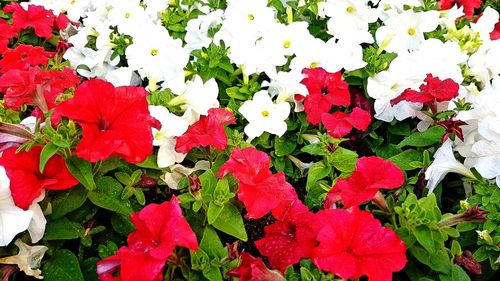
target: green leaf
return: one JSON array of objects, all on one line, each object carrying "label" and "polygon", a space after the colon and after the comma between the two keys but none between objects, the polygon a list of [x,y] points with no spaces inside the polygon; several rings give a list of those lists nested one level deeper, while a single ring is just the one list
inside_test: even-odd
[{"label": "green leaf", "polygon": [[213,224],[217,219],[223,210],[224,209],[224,205],[221,206],[217,204],[212,201],[212,202],[209,203],[209,205],[207,213],[207,219],[209,224]]},{"label": "green leaf", "polygon": [[107,176],[98,179],[96,183],[96,189],[90,192],[89,192],[88,196],[91,202],[100,207],[118,213],[125,215],[130,215],[133,211],[128,200],[122,200],[121,195],[123,188],[119,182],[113,178]]},{"label": "green leaf", "polygon": [[218,236],[216,231],[211,227],[207,226],[204,231],[202,239],[200,242],[199,248],[206,252],[210,257],[214,257],[223,258],[227,255],[227,251],[225,251],[223,245]]},{"label": "green leaf", "polygon": [[452,241],[451,250],[451,254],[454,256],[458,256],[462,255],[462,251],[461,246],[459,242],[455,240]]},{"label": "green leaf", "polygon": [[334,167],[338,170],[345,173],[350,173],[354,171],[358,156],[356,152],[340,147],[339,146],[331,156],[330,160]]},{"label": "green leaf", "polygon": [[84,160],[73,155],[70,158],[66,159],[66,165],[71,174],[88,190],[93,190],[97,187],[94,181],[92,170],[92,167],[90,163]]},{"label": "green leaf", "polygon": [[56,219],[60,218],[82,206],[87,199],[87,195],[88,191],[82,185],[78,185],[68,190],[60,191],[53,197],[52,202],[52,218]]},{"label": "green leaf", "polygon": [[331,171],[331,167],[326,165],[326,164],[322,161],[314,163],[309,169],[306,186],[306,190],[309,191],[313,184],[317,182],[319,180],[324,178],[329,175]]},{"label": "green leaf", "polygon": [[406,138],[400,143],[399,143],[398,147],[410,146],[417,147],[426,147],[431,146],[440,142],[441,138],[445,134],[445,129],[440,126],[435,126],[430,128],[423,132],[417,132],[411,135]]},{"label": "green leaf", "polygon": [[82,263],[82,270],[83,274],[85,277],[85,281],[99,281],[96,270],[97,270],[96,265],[100,260],[100,259],[96,257],[92,257],[87,259]]},{"label": "green leaf", "polygon": [[202,186],[201,193],[205,201],[210,201],[213,195],[213,193],[217,185],[218,181],[217,177],[216,176],[212,170],[208,170],[199,176],[199,178]]},{"label": "green leaf", "polygon": [[414,231],[414,233],[415,237],[420,244],[429,252],[434,252],[435,248],[434,246],[433,235],[432,231],[426,226],[424,225],[417,227]]},{"label": "green leaf", "polygon": [[439,250],[435,252],[428,253],[429,257],[429,267],[436,271],[444,273],[449,273],[450,269],[450,267],[452,264],[449,256],[448,255],[446,250],[442,249]]},{"label": "green leaf", "polygon": [[307,153],[311,155],[318,155],[322,156],[327,155],[327,153],[325,149],[325,145],[322,143],[314,143],[304,146],[305,147],[301,148],[301,151]]},{"label": "green leaf", "polygon": [[453,266],[452,264],[451,276],[451,280],[456,281],[469,281],[471,280],[467,273],[459,266],[455,264]]},{"label": "green leaf", "polygon": [[111,223],[114,230],[118,233],[123,236],[127,236],[130,233],[135,230],[135,227],[128,216],[125,216],[120,214],[114,213],[111,217]]},{"label": "green leaf", "polygon": [[44,280],[49,281],[84,281],[84,280],[77,257],[70,251],[65,249],[61,249],[56,251],[55,250],[55,255],[45,264],[43,268],[43,272]]},{"label": "green leaf", "polygon": [[396,165],[403,170],[413,170],[418,168],[417,166],[416,168],[413,162],[421,162],[423,159],[422,153],[416,150],[410,149],[406,150],[401,153],[390,158],[388,159]]},{"label": "green leaf", "polygon": [[276,156],[281,157],[293,153],[297,145],[297,143],[296,142],[291,140],[290,137],[276,137],[275,140],[275,152]]},{"label": "green leaf", "polygon": [[131,179],[130,175],[124,172],[117,172],[113,175],[115,175],[115,178],[123,184],[126,185],[131,185]]},{"label": "green leaf", "polygon": [[241,214],[235,206],[228,202],[224,206],[222,211],[215,222],[214,221],[213,226],[217,229],[235,237],[243,241],[247,241],[248,237],[246,231]]},{"label": "green leaf", "polygon": [[40,160],[39,167],[40,173],[43,173],[44,168],[49,159],[56,154],[59,148],[51,142],[50,142],[44,146],[41,152],[40,156]]},{"label": "green leaf", "polygon": [[73,222],[68,219],[64,217],[64,218],[58,220],[52,221],[48,221],[46,231],[44,235],[44,240],[67,240],[79,238],[84,229],[80,224]]}]

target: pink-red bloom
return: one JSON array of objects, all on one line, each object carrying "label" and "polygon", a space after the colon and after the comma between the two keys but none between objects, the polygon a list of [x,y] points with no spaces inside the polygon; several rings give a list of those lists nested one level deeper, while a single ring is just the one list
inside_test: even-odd
[{"label": "pink-red bloom", "polygon": [[327,208],[333,203],[341,199],[343,203],[346,207],[356,206],[366,201],[373,199],[380,189],[392,189],[397,188],[404,184],[404,175],[401,169],[388,160],[383,159],[375,156],[363,157],[358,160],[355,170],[350,177],[343,179],[339,179],[329,192],[324,206]]},{"label": "pink-red bloom", "polygon": [[288,266],[298,263],[303,258],[310,258],[317,243],[316,237],[317,233],[313,227],[315,215],[305,208],[305,211],[300,208],[301,202],[297,201],[298,208],[292,208],[292,211],[281,220],[263,228],[265,234],[263,238],[255,242],[256,247],[262,255],[267,257],[272,267],[284,272]]},{"label": "pink-red bloom", "polygon": [[19,207],[25,210],[29,208],[33,201],[41,195],[44,190],[61,190],[68,189],[78,184],[78,181],[71,175],[66,166],[64,158],[57,154],[50,158],[46,164],[42,174],[39,169],[42,146],[35,146],[29,151],[22,151],[16,154],[16,148],[13,147],[5,150],[0,158],[0,165],[4,166],[7,174],[10,180],[10,187],[14,203]]},{"label": "pink-red bloom", "polygon": [[76,148],[76,155],[91,162],[95,162],[99,160],[104,160],[112,156],[117,156],[131,163],[139,163],[145,160],[152,152],[151,116],[148,109],[147,94],[144,88],[140,87],[127,86],[115,88],[112,84],[101,80],[93,79],[82,84],[76,89],[74,98],[65,101],[56,108],[55,115],[66,117],[78,123],[82,128],[82,139]]},{"label": "pink-red bloom", "polygon": [[323,270],[339,276],[344,279],[356,279],[366,275],[370,281],[385,281],[392,280],[392,273],[402,270],[407,261],[405,254],[406,248],[404,243],[393,230],[382,225],[371,213],[353,208],[349,210],[337,209],[324,210],[317,213],[317,218],[321,225],[317,238],[320,244],[314,251],[312,260],[317,267]]},{"label": "pink-red bloom", "polygon": [[315,68],[311,69],[304,69],[302,72],[305,77],[301,82],[303,84],[307,87],[309,94],[304,100],[304,106],[308,122],[314,125],[318,125],[321,121],[322,115],[324,113],[328,113],[332,106],[349,106],[351,98],[348,88],[348,84],[342,80],[342,76],[341,72],[331,73],[327,72],[322,68]]},{"label": "pink-red bloom", "polygon": [[269,169],[270,159],[268,155],[263,152],[259,152],[254,147],[242,149],[236,148],[232,151],[230,159],[222,166],[218,173],[220,179],[229,173],[233,173],[234,177],[239,180],[238,193],[238,197],[243,203],[248,211],[247,218],[259,218],[276,208],[283,208],[283,205],[290,205],[297,200],[297,195],[293,187],[286,181],[284,173],[273,174]]},{"label": "pink-red bloom", "polygon": [[500,39],[500,21],[498,22],[497,22],[495,26],[493,31],[490,34],[490,36],[491,40],[495,40]]},{"label": "pink-red bloom", "polygon": [[235,117],[230,111],[220,108],[213,108],[208,111],[208,116],[201,116],[200,120],[190,126],[186,132],[181,136],[177,138],[176,145],[176,151],[182,153],[188,153],[193,147],[200,147],[211,146],[219,150],[223,151],[227,146],[228,139],[224,129],[224,125],[229,124],[235,124]]},{"label": "pink-red bloom", "polygon": [[272,271],[266,267],[261,258],[256,258],[245,252],[241,256],[241,262],[239,266],[231,270],[227,274],[228,276],[237,277],[239,278],[239,281],[285,281],[286,279],[279,273],[275,271]]},{"label": "pink-red bloom", "polygon": [[359,108],[354,108],[351,113],[335,112],[331,114],[327,113],[323,113],[322,118],[322,122],[325,127],[330,135],[335,138],[340,138],[345,136],[350,133],[353,128],[364,131],[369,126],[371,122],[371,118],[370,113]]},{"label": "pink-red bloom", "polygon": [[0,73],[4,73],[7,71],[12,69],[27,70],[32,66],[48,66],[49,58],[53,56],[53,53],[45,51],[45,49],[41,47],[21,44],[15,49],[10,49],[3,53],[3,57],[0,60]]},{"label": "pink-red bloom", "polygon": [[459,7],[463,7],[465,15],[465,17],[469,20],[471,20],[474,15],[475,9],[479,9],[481,7],[483,0],[440,0],[439,3],[439,9],[442,10],[446,10],[452,8],[456,3]]},{"label": "pink-red bloom", "polygon": [[[161,204],[150,204],[140,211],[131,215],[131,220],[137,229],[128,235],[128,247],[123,247],[118,250],[116,254],[101,261],[97,265],[97,272],[101,281],[158,281],[163,280],[163,267],[176,246],[180,246],[188,248],[192,250],[197,250],[198,244],[196,236],[182,214],[178,199],[174,197],[171,201],[167,201]],[[119,276],[112,276],[119,271]]]},{"label": "pink-red bloom", "polygon": [[14,26],[13,26],[6,21],[2,19],[0,19],[0,54],[4,54],[3,53],[8,50],[8,46],[10,39],[16,37],[18,34]]},{"label": "pink-red bloom", "polygon": [[54,25],[55,17],[51,10],[47,10],[41,6],[33,5],[29,5],[27,10],[17,3],[12,3],[5,6],[3,10],[7,13],[12,13],[12,24],[18,32],[24,29],[31,27],[34,31],[37,36],[46,38],[48,41],[52,36],[52,29]]},{"label": "pink-red bloom", "polygon": [[440,80],[439,78],[431,76],[433,75],[428,73],[425,80],[426,84],[422,84],[420,87],[420,91],[417,91],[410,89],[405,90],[401,95],[391,101],[392,104],[396,104],[404,100],[411,102],[429,104],[433,103],[438,102],[448,101],[458,96],[459,85],[451,79]]}]

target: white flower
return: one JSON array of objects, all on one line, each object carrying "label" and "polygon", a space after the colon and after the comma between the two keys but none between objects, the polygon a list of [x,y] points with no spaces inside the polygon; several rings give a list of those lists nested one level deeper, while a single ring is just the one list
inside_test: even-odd
[{"label": "white flower", "polygon": [[162,87],[169,88],[173,91],[178,91],[184,87],[184,68],[189,60],[189,53],[186,49],[182,48],[182,40],[171,38],[167,30],[163,27],[159,25],[149,25],[140,27],[143,29],[141,34],[134,37],[132,45],[128,46],[125,52],[128,64],[131,69],[138,71],[142,78],[147,78],[155,84],[160,81],[164,81]]},{"label": "white flower", "polygon": [[120,67],[116,69],[108,72],[105,76],[105,80],[111,83],[116,87],[125,86],[136,86],[140,85],[142,81],[141,80],[139,76],[131,69],[128,67]]},{"label": "white flower", "polygon": [[387,19],[384,23],[385,25],[376,30],[376,40],[378,45],[381,46],[383,42],[390,39],[390,41],[385,50],[388,52],[403,53],[417,49],[420,43],[424,41],[424,32],[430,32],[435,30],[439,24],[439,12],[435,11],[420,12],[416,13],[410,10],[403,13],[395,15]]},{"label": "white flower", "polygon": [[186,29],[186,35],[184,39],[186,43],[185,48],[189,50],[193,50],[202,49],[203,47],[207,47],[212,43],[212,39],[208,35],[208,31],[213,28],[222,23],[223,10],[217,10],[206,15],[201,15],[195,19],[190,20],[187,24]]},{"label": "white flower", "polygon": [[138,1],[123,1],[120,5],[116,5],[109,11],[108,18],[112,26],[117,26],[119,33],[130,35],[134,37],[142,33],[146,28],[144,24],[145,23],[153,22],[145,11],[144,8],[139,5]]},{"label": "white flower", "polygon": [[187,82],[185,89],[182,93],[175,98],[170,101],[170,105],[183,105],[184,109],[190,109],[200,115],[208,115],[208,110],[215,107],[219,107],[218,96],[219,90],[216,82],[213,78],[204,83],[200,76],[196,75],[192,81]]},{"label": "white flower", "polygon": [[171,189],[177,189],[179,183],[183,178],[192,174],[193,172],[201,170],[206,170],[210,169],[210,162],[203,160],[197,162],[193,168],[188,168],[183,166],[179,164],[174,165],[170,167],[170,171],[163,175],[161,178]]},{"label": "white flower", "polygon": [[10,185],[10,181],[6,174],[4,167],[0,166],[0,246],[7,246],[17,234],[26,230],[31,222],[33,215],[33,211],[31,210],[24,211],[15,205],[11,193],[9,186]]},{"label": "white flower", "polygon": [[278,72],[276,76],[272,79],[270,83],[265,81],[262,86],[264,87],[268,86],[269,93],[272,97],[276,97],[276,102],[280,103],[284,101],[291,102],[295,102],[295,112],[300,112],[304,110],[302,103],[297,102],[294,97],[296,94],[304,96],[304,97],[308,95],[308,91],[304,84],[300,83],[304,77],[300,72]]},{"label": "white flower", "polygon": [[168,109],[162,106],[149,106],[149,109],[151,116],[158,120],[161,124],[161,128],[159,131],[152,127],[153,138],[153,145],[160,147],[158,153],[157,163],[160,168],[164,168],[183,161],[185,157],[185,154],[179,153],[175,150],[176,139],[174,138],[181,136],[187,131],[189,124],[185,118],[177,116],[169,112]]},{"label": "white flower", "polygon": [[251,140],[265,132],[281,136],[286,132],[287,128],[286,120],[290,112],[290,105],[286,102],[274,104],[267,91],[259,91],[254,95],[253,100],[245,101],[243,105],[239,109],[239,111],[250,123],[245,127],[244,131]]},{"label": "white flower", "polygon": [[474,167],[478,172],[481,176],[487,179],[496,179],[496,183],[500,188],[500,170],[497,168],[500,167],[500,142],[498,139],[494,141],[490,141],[483,139],[474,143],[471,148],[471,156],[466,158],[465,165],[469,167]]},{"label": "white flower", "polygon": [[457,161],[453,153],[452,147],[453,143],[451,140],[447,140],[436,152],[434,156],[434,160],[432,164],[428,167],[425,173],[425,179],[428,180],[427,187],[431,194],[437,185],[447,174],[451,172],[460,174],[467,177],[474,178],[474,176],[470,170],[461,163]]},{"label": "white flower", "polygon": [[328,33],[332,35],[337,39],[344,40],[348,40],[358,44],[363,43],[373,43],[374,41],[373,37],[368,29],[368,24],[375,22],[378,18],[378,14],[376,10],[369,7],[364,1],[354,0],[329,0],[325,2],[324,10],[326,15],[331,18],[328,21]]},{"label": "white flower", "polygon": [[15,241],[15,245],[20,249],[17,255],[6,257],[0,258],[0,263],[5,264],[10,264],[17,265],[21,271],[23,271],[26,275],[34,277],[38,279],[43,279],[42,275],[41,277],[40,263],[45,253],[49,248],[45,246],[30,246],[24,243],[22,240],[19,239]]}]

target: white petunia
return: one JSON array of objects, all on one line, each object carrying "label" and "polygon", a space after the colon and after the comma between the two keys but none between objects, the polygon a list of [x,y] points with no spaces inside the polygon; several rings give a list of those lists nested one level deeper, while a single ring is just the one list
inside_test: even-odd
[{"label": "white petunia", "polygon": [[33,217],[33,211],[29,210],[25,211],[15,205],[11,193],[9,186],[10,185],[10,181],[6,174],[4,167],[0,166],[0,246],[7,246],[17,234],[27,230],[30,223]]},{"label": "white petunia", "polygon": [[169,112],[168,109],[162,106],[149,106],[149,109],[151,116],[158,120],[161,124],[161,128],[159,131],[152,127],[153,138],[153,145],[159,147],[157,163],[160,168],[164,168],[183,161],[185,157],[185,154],[179,153],[175,150],[176,139],[174,138],[181,136],[187,131],[189,124],[185,118],[177,116]]},{"label": "white petunia", "polygon": [[239,112],[250,122],[244,129],[245,134],[251,139],[253,139],[265,132],[281,136],[287,131],[287,125],[285,121],[289,115],[290,111],[290,106],[288,102],[283,102],[276,104],[273,102],[267,91],[259,91],[254,96],[252,100],[247,101],[239,108]]},{"label": "white petunia", "polygon": [[0,263],[4,264],[8,264],[17,265],[21,271],[22,271],[28,276],[32,276],[38,279],[43,279],[43,276],[41,276],[40,264],[43,257],[45,253],[49,248],[45,246],[30,246],[24,243],[22,240],[19,239],[15,241],[15,245],[19,248],[19,253],[13,256],[5,257],[0,258]]},{"label": "white petunia", "polygon": [[185,110],[190,109],[200,115],[208,115],[208,110],[219,106],[219,103],[217,99],[219,91],[217,83],[213,78],[204,83],[200,76],[196,75],[192,81],[187,82],[185,89],[180,95],[171,100],[170,105],[182,105]]},{"label": "white petunia", "polygon": [[268,86],[269,93],[272,97],[276,97],[277,103],[285,101],[290,102],[295,102],[295,112],[300,112],[304,110],[303,104],[298,102],[294,97],[295,95],[308,96],[308,91],[306,86],[300,83],[304,77],[301,73],[297,72],[278,72],[276,76],[272,79],[270,83],[266,81],[263,83],[263,87]]},{"label": "white petunia", "polygon": [[217,10],[206,15],[201,15],[198,17],[189,21],[186,27],[186,35],[184,39],[186,43],[185,48],[189,50],[193,50],[202,49],[203,47],[207,47],[212,43],[212,39],[208,35],[209,29],[213,28],[222,23],[223,10]]},{"label": "white petunia", "polygon": [[197,162],[193,168],[190,168],[177,164],[170,167],[170,171],[160,177],[171,189],[178,189],[178,185],[181,180],[187,176],[191,175],[195,171],[203,170],[204,171],[210,169],[210,162],[203,160]]},{"label": "white petunia", "polygon": [[475,178],[472,172],[463,164],[457,161],[453,153],[452,147],[453,143],[451,140],[447,140],[436,152],[434,156],[434,160],[430,166],[427,169],[425,173],[425,179],[428,180],[427,187],[429,189],[429,193],[432,193],[435,188],[443,179],[448,173],[456,173],[471,178]]},{"label": "white petunia", "polygon": [[388,40],[391,41],[387,45],[385,49],[388,52],[403,53],[417,49],[421,42],[425,41],[424,33],[433,31],[439,26],[439,12],[435,11],[420,12],[416,13],[410,10],[390,17],[384,22],[384,26],[377,29],[376,34],[377,45],[382,46],[383,42]]}]

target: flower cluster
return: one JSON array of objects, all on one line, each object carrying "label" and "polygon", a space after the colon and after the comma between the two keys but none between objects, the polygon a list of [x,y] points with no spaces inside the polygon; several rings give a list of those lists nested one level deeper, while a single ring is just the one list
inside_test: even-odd
[{"label": "flower cluster", "polygon": [[23,0],[0,4],[0,274],[3,280],[25,280],[29,276],[48,280],[156,281],[167,280],[357,280],[384,281],[426,278],[432,280],[486,280],[500,271],[500,150],[500,3],[489,0],[234,0],[220,1],[186,0]]}]

